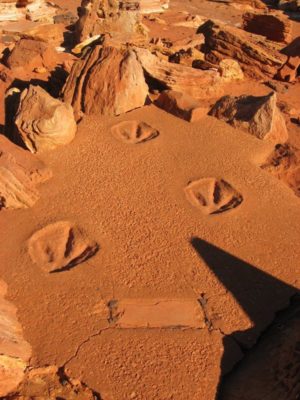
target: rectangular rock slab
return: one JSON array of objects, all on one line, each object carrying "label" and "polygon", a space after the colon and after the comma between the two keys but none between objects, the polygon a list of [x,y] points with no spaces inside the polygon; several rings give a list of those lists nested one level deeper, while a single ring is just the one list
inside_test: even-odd
[{"label": "rectangular rock slab", "polygon": [[117,321],[116,326],[122,328],[189,328],[198,329],[205,328],[205,317],[200,305],[196,299],[124,299],[117,302]]}]

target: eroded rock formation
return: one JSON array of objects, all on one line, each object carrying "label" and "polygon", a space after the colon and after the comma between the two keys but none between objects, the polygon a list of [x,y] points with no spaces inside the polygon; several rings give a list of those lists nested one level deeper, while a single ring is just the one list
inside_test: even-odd
[{"label": "eroded rock formation", "polygon": [[260,13],[262,14],[248,12],[243,15],[243,29],[249,32],[265,36],[269,40],[279,42],[283,42],[287,43],[291,41],[292,37],[292,25],[290,20],[285,16],[279,13],[277,14]]},{"label": "eroded rock formation", "polygon": [[36,187],[37,184],[45,181],[51,177],[51,172],[46,168],[42,162],[35,158],[29,153],[21,149],[10,142],[4,136],[0,135],[0,208],[16,209],[21,208],[27,208],[33,206],[39,198],[39,193]]},{"label": "eroded rock formation", "polygon": [[232,58],[238,61],[242,68],[245,74],[249,77],[261,79],[272,78],[276,75],[279,69],[283,67],[287,60],[286,56],[280,53],[281,46],[274,42],[264,40],[259,36],[246,32],[241,29],[209,20],[198,29],[199,33],[205,34],[205,56],[206,60],[216,65],[225,58]]},{"label": "eroded rock formation", "polygon": [[74,139],[77,127],[74,117],[73,111],[71,106],[51,97],[45,90],[37,86],[30,85],[28,89],[26,89],[22,92],[19,107],[16,115],[15,122],[18,132],[22,140],[28,149],[33,153],[45,150],[50,150],[62,145],[70,143]]},{"label": "eroded rock formation", "polygon": [[54,7],[44,0],[0,0],[0,21],[16,21],[26,19],[33,21],[52,21],[56,11],[55,7]]},{"label": "eroded rock formation", "polygon": [[142,37],[145,33],[140,21],[140,9],[139,2],[135,2],[114,0],[83,0],[81,6],[78,11],[79,19],[76,28],[77,41],[80,42],[90,37],[100,34],[107,34],[111,37],[117,38],[122,42],[137,40]]},{"label": "eroded rock formation", "polygon": [[143,70],[134,51],[130,49],[119,49],[111,46],[106,47],[96,46],[82,59],[77,61],[74,65],[64,88],[63,95],[65,102],[69,103],[73,106],[76,119],[79,119],[83,113],[89,114],[114,115],[118,115],[142,106],[144,105],[148,92],[148,87],[145,81]]},{"label": "eroded rock formation", "polygon": [[22,328],[17,318],[17,309],[12,303],[5,299],[5,297],[7,290],[7,285],[0,279],[0,397],[3,399],[16,388],[22,380],[31,354],[31,347],[25,340],[22,333]]}]

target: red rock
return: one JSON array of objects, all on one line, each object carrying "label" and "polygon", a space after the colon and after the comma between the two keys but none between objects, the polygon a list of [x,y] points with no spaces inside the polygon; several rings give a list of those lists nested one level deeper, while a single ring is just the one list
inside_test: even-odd
[{"label": "red rock", "polygon": [[279,70],[277,75],[276,78],[285,81],[290,82],[295,81],[298,74],[298,71],[300,67],[300,37],[298,37],[282,50],[282,53],[286,55],[288,59],[281,69]]},{"label": "red rock", "polygon": [[40,183],[44,182],[51,177],[51,172],[46,168],[42,162],[35,158],[29,153],[21,149],[10,142],[4,136],[0,135],[0,208],[16,209],[21,208],[27,208],[33,206],[39,198],[39,194],[36,187]]},{"label": "red rock", "polygon": [[218,67],[220,61],[226,58],[234,59],[238,61],[245,74],[249,77],[260,79],[272,78],[276,75],[278,70],[284,65],[288,57],[280,53],[281,48],[279,44],[274,42],[264,40],[261,36],[255,35],[234,27],[209,20],[199,28],[198,32],[204,34],[205,38],[205,59]]},{"label": "red rock", "polygon": [[243,16],[243,29],[249,32],[257,34],[264,36],[269,40],[279,42],[283,42],[287,43],[291,41],[292,37],[292,26],[291,22],[287,17],[280,13],[272,14],[264,13],[260,14],[247,12]]},{"label": "red rock", "polygon": [[130,49],[119,49],[112,47],[106,47],[96,46],[93,50],[88,53],[84,59],[79,60],[74,64],[63,91],[63,96],[65,101],[73,105],[76,119],[79,119],[84,114],[118,115],[143,106],[145,102],[148,92],[148,87],[146,84],[142,67],[137,59],[136,53]]},{"label": "red rock", "polygon": [[19,107],[15,119],[15,123],[19,134],[27,148],[33,153],[45,150],[50,150],[62,145],[70,143],[74,139],[77,128],[74,117],[73,110],[71,106],[51,97],[45,90],[38,86],[29,85],[31,86],[22,92]]},{"label": "red rock", "polygon": [[259,97],[249,96],[243,96],[237,97],[229,96],[225,96],[216,103],[210,112],[211,115],[225,121],[235,127],[245,131],[263,140],[267,140],[276,143],[284,143],[288,138],[288,134],[284,118],[276,104],[277,100],[276,93],[273,92],[268,95]]},{"label": "red rock", "polygon": [[194,97],[202,99],[204,98],[217,97],[223,93],[222,82],[219,73],[216,71],[204,71],[195,69],[187,66],[176,64],[163,60],[156,56],[146,49],[139,48],[135,48],[135,51],[140,62],[147,75],[153,80],[157,82],[157,85],[165,89],[169,89],[185,93]]},{"label": "red rock", "polygon": [[27,69],[32,71],[35,67],[46,67],[49,71],[57,62],[57,54],[55,50],[47,44],[43,42],[36,40],[26,39],[22,39],[17,42],[15,46],[11,52],[8,56],[5,62],[10,69],[17,68]]},{"label": "red rock", "polygon": [[0,279],[0,395],[2,399],[8,398],[6,396],[15,390],[23,378],[31,355],[31,347],[25,340],[22,333],[22,328],[17,319],[17,309],[12,303],[5,299],[7,289],[7,285]]},{"label": "red rock", "polygon": [[192,122],[196,121],[202,118],[208,114],[209,109],[201,104],[201,102],[190,96],[176,91],[169,90],[167,91],[163,91],[155,102],[157,106],[174,115],[185,120]]}]

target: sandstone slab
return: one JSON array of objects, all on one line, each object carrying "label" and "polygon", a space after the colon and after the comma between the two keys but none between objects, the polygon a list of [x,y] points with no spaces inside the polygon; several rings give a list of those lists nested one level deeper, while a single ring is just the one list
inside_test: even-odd
[{"label": "sandstone slab", "polygon": [[113,303],[112,317],[115,322],[117,327],[122,328],[187,328],[191,328],[196,329],[205,328],[205,317],[199,302],[195,299],[125,299]]},{"label": "sandstone slab", "polygon": [[155,81],[157,86],[163,89],[168,89],[186,93],[191,96],[202,99],[217,96],[223,92],[222,84],[220,76],[217,71],[201,71],[187,66],[171,63],[161,59],[150,52],[149,50],[140,48],[135,48],[135,51],[140,62],[146,74],[151,81],[153,86],[155,86]]}]

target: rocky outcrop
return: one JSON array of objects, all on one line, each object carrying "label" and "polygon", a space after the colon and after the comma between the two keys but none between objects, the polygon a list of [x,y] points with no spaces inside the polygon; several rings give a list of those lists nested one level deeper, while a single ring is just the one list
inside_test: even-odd
[{"label": "rocky outcrop", "polygon": [[32,21],[46,21],[51,22],[56,12],[56,8],[45,0],[26,0],[22,1],[12,0],[0,0],[0,21],[18,21],[24,19],[28,19]]},{"label": "rocky outcrop", "polygon": [[11,69],[17,68],[31,70],[31,71],[36,68],[42,68],[51,69],[57,62],[57,54],[55,50],[50,46],[46,43],[38,40],[26,39],[20,39],[16,44],[10,53],[5,60],[5,64]]},{"label": "rocky outcrop", "polygon": [[273,14],[264,13],[260,14],[247,12],[243,16],[243,29],[249,32],[265,36],[269,40],[277,42],[282,42],[287,43],[291,41],[292,37],[292,26],[291,22],[287,17],[280,13],[276,14],[272,13]]},{"label": "rocky outcrop", "polygon": [[276,105],[277,99],[276,94],[273,92],[268,95],[259,97],[249,96],[242,96],[238,97],[230,96],[224,96],[216,103],[209,114],[219,119],[223,120],[235,127],[247,132],[262,140],[267,140],[276,143],[284,143],[288,138],[288,134],[284,118]]},{"label": "rocky outcrop", "polygon": [[29,369],[26,372],[23,380],[16,391],[10,396],[5,399],[8,400],[18,400],[41,399],[48,399],[85,400],[93,400],[100,399],[100,397],[78,379],[73,379],[67,375],[63,368],[58,368],[57,366],[51,365],[51,366]]},{"label": "rocky outcrop", "polygon": [[71,106],[51,97],[45,90],[37,86],[30,85],[28,89],[26,89],[22,92],[19,107],[16,115],[15,122],[19,135],[26,146],[32,153],[53,149],[58,146],[70,143],[74,139],[77,127],[74,117],[73,110]]},{"label": "rocky outcrop", "polygon": [[208,107],[202,105],[199,101],[192,97],[186,94],[170,90],[166,90],[168,91],[163,91],[155,102],[157,106],[174,115],[185,120],[192,122],[196,121],[202,118],[209,112]]},{"label": "rocky outcrop", "polygon": [[13,209],[26,208],[33,206],[39,198],[39,194],[36,187],[40,183],[44,182],[51,177],[51,172],[46,168],[42,162],[35,158],[29,153],[21,149],[10,142],[4,136],[0,135],[0,209],[3,208]]},{"label": "rocky outcrop", "polygon": [[273,78],[281,67],[286,63],[287,57],[280,53],[280,45],[270,41],[263,40],[261,36],[256,35],[246,32],[241,29],[209,20],[199,28],[198,32],[205,34],[205,59],[211,63],[218,66],[221,60],[225,58],[232,58],[238,61],[245,74],[249,77],[260,79]]},{"label": "rocky outcrop", "polygon": [[204,99],[203,98],[217,97],[222,94],[223,89],[220,74],[216,71],[212,70],[206,71],[198,70],[190,67],[172,63],[161,59],[150,52],[149,50],[140,48],[135,48],[135,53],[144,70],[150,86],[157,87],[161,89],[169,89],[185,93],[196,98]]},{"label": "rocky outcrop", "polygon": [[89,239],[80,228],[67,221],[61,221],[47,226],[33,234],[28,243],[28,251],[33,263],[37,264],[42,269],[47,272],[54,272],[69,269],[83,262],[94,255],[98,251],[99,247],[97,243]]},{"label": "rocky outcrop", "polygon": [[107,34],[111,37],[116,38],[120,41],[125,42],[130,42],[134,40],[138,40],[144,35],[143,28],[140,22],[140,15],[139,2],[131,2],[115,0],[83,0],[81,6],[78,10],[79,19],[76,25],[76,30],[77,42],[81,42],[90,37],[100,34]]},{"label": "rocky outcrop", "polygon": [[63,91],[63,97],[65,101],[73,106],[76,119],[79,119],[83,114],[118,115],[129,111],[144,105],[148,92],[148,87],[146,84],[141,64],[139,63],[135,52],[130,49],[118,49],[114,47],[106,47],[96,46],[82,59],[78,61],[74,64]]},{"label": "rocky outcrop", "polygon": [[0,397],[6,400],[6,396],[16,389],[16,388],[22,380],[31,355],[31,346],[24,340],[22,332],[22,328],[17,319],[17,309],[12,303],[5,299],[5,297],[7,290],[7,285],[0,279]]}]

